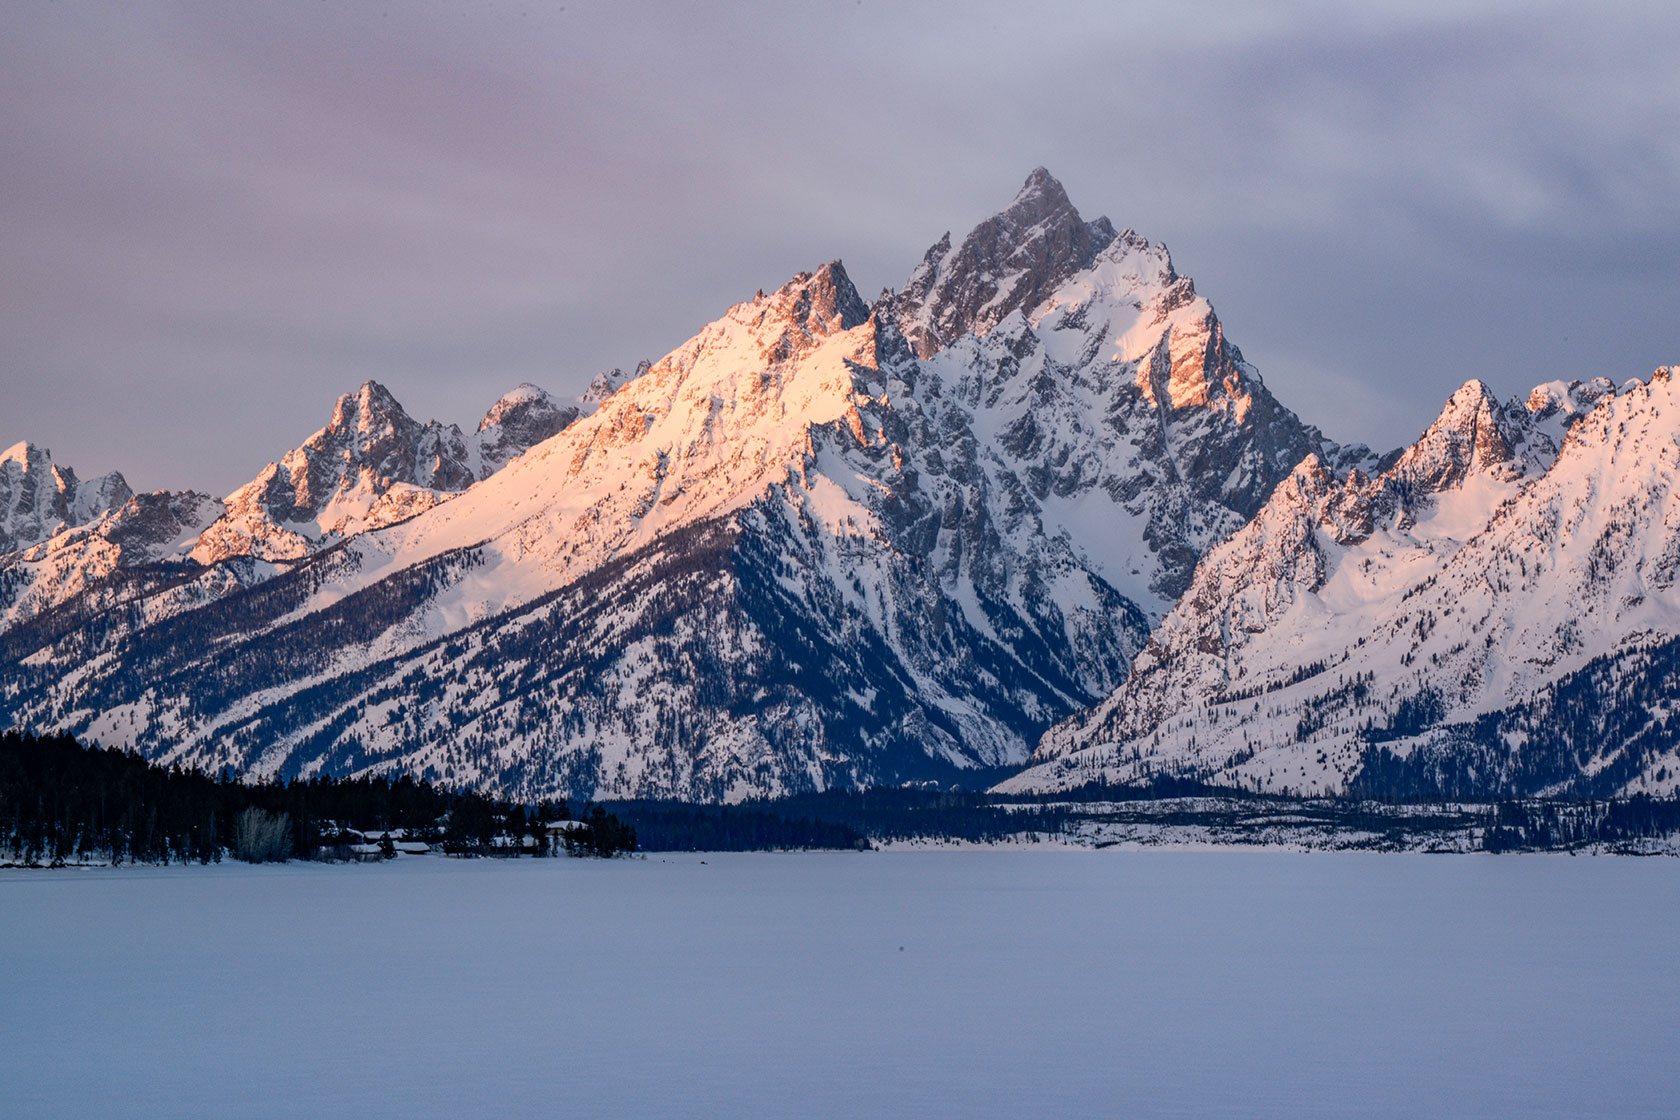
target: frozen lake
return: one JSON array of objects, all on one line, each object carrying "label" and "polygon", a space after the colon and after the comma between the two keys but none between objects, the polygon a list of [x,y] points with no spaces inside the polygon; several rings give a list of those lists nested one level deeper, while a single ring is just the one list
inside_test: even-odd
[{"label": "frozen lake", "polygon": [[285,866],[0,872],[0,1116],[46,1117],[817,1116],[1674,1117],[1680,1097],[1680,862],[1672,859],[1004,850],[849,854],[653,856],[645,861],[458,861],[426,856],[375,866]]}]

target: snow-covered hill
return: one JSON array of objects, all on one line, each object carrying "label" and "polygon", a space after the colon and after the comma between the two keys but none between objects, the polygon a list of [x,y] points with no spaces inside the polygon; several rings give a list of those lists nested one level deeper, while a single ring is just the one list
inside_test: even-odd
[{"label": "snow-covered hill", "polygon": [[1055,180],[1038,171],[1011,205],[952,249],[944,238],[903,291],[866,306],[837,261],[738,306],[666,357],[629,377],[605,374],[557,432],[496,470],[486,429],[509,424],[523,397],[494,408],[477,441],[408,420],[375,384],[341,400],[332,424],[234,495],[173,577],[197,589],[214,573],[270,567],[190,605],[157,586],[119,613],[49,611],[0,638],[0,692],[20,722],[64,726],[170,758],[270,772],[404,770],[529,796],[563,791],[729,798],[832,785],[889,782],[1021,761],[1044,728],[1110,692],[1207,547],[1244,523],[1303,456],[1364,463],[1368,454],[1331,445],[1276,402],[1162,247],[1078,215]]},{"label": "snow-covered hill", "polygon": [[[1670,643],[1680,632],[1680,492],[1680,396],[1667,368],[1618,389],[1605,380],[1541,386],[1524,401],[1501,405],[1479,381],[1459,389],[1424,435],[1373,479],[1354,471],[1340,480],[1315,457],[1303,462],[1247,527],[1204,557],[1186,594],[1151,637],[1122,688],[1096,707],[1057,726],[1039,744],[1032,768],[1007,783],[1013,789],[1063,787],[1101,778],[1124,782],[1166,772],[1273,790],[1486,793],[1672,791],[1680,781],[1680,761],[1666,728],[1671,701],[1653,681],[1672,678]],[[1560,695],[1575,698],[1566,718],[1557,709]]]}]

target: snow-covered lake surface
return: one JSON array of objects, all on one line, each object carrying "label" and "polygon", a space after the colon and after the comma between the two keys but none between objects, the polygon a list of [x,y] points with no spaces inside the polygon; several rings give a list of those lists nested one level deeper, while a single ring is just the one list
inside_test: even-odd
[{"label": "snow-covered lake surface", "polygon": [[1675,1116],[1680,1093],[1680,861],[1670,859],[1007,850],[651,857],[644,861],[400,859],[388,865],[178,868],[0,873],[0,1115],[22,1117],[790,1116],[1483,1117]]}]

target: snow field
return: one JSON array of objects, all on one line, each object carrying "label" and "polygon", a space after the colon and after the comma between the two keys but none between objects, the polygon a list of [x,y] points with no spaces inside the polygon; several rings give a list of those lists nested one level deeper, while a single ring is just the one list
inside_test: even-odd
[{"label": "snow field", "polygon": [[500,1115],[901,1117],[1132,1116],[1671,1116],[1680,1085],[1671,1042],[1680,1035],[1680,973],[1673,966],[1680,907],[1680,862],[1665,860],[1037,850],[776,855],[695,855],[612,862],[400,859],[388,865],[178,868],[10,873],[0,878],[0,1109],[8,1116],[429,1116]]}]

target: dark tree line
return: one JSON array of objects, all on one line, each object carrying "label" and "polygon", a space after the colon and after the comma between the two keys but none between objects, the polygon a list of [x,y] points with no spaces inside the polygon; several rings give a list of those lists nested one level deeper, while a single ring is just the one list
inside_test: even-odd
[{"label": "dark tree line", "polygon": [[1024,799],[964,790],[944,790],[909,787],[880,787],[863,790],[830,790],[727,805],[702,805],[672,801],[632,800],[609,802],[612,812],[635,826],[639,848],[648,851],[854,850],[870,848],[872,841],[932,839],[990,842],[1007,840],[1028,832],[1051,834],[1065,829],[1072,815],[1065,807],[1042,804],[1021,805]]},{"label": "dark tree line", "polygon": [[1018,806],[1021,799],[972,791],[887,787],[861,790],[830,790],[826,792],[798,794],[773,801],[744,803],[743,810],[769,812],[843,826],[870,840],[895,840],[930,838],[983,842],[1004,841],[1028,832],[1049,834],[1063,831],[1071,818],[1068,809],[1052,805]]},{"label": "dark tree line", "polygon": [[[1601,657],[1516,705],[1450,725],[1441,725],[1442,699],[1431,688],[1400,704],[1386,727],[1369,730],[1360,770],[1349,783],[1353,794],[1389,800],[1477,800],[1539,798],[1607,799],[1647,772],[1663,783],[1679,766],[1680,723],[1668,711],[1680,689],[1680,637]],[[1421,734],[1433,729],[1433,736],[1402,754],[1388,748],[1384,740]]]},{"label": "dark tree line", "polygon": [[640,848],[647,851],[746,851],[856,849],[869,847],[866,836],[843,823],[788,816],[776,812],[725,805],[701,805],[685,803],[641,800],[612,802],[612,813],[632,825]]},{"label": "dark tree line", "polygon": [[[629,851],[727,851],[867,848],[871,842],[929,837],[994,842],[1029,832],[1053,834],[1092,816],[1091,803],[1217,798],[1234,828],[1249,814],[1267,818],[1282,804],[1318,814],[1326,825],[1365,831],[1404,844],[1408,835],[1479,827],[1487,851],[1553,849],[1598,843],[1615,844],[1680,834],[1680,799],[1503,799],[1489,809],[1476,806],[1395,814],[1395,799],[1362,797],[1299,800],[1208,785],[1196,779],[1164,776],[1142,786],[1095,784],[1053,795],[1004,797],[980,792],[907,788],[827,791],[734,806],[632,801],[586,806],[581,818],[554,840],[546,824],[571,817],[564,801],[525,805],[408,778],[309,779],[252,784],[146,761],[138,755],[84,747],[68,735],[40,736],[0,732],[0,860],[36,864],[88,859],[151,863],[314,858],[347,852],[352,827],[376,841],[388,830],[459,855],[556,854],[608,856]],[[1209,809],[1188,804],[1181,812],[1150,817],[1158,824],[1206,824]]]},{"label": "dark tree line", "polygon": [[1564,849],[1594,843],[1613,844],[1680,834],[1680,800],[1636,795],[1625,800],[1549,801],[1502,801],[1495,807],[1494,822],[1483,832],[1483,849],[1492,852],[1543,849]]},{"label": "dark tree line", "polygon": [[[565,802],[545,802],[531,807],[469,791],[445,789],[409,777],[337,779],[327,776],[285,782],[243,783],[231,777],[154,764],[135,754],[85,747],[68,735],[37,736],[10,731],[0,734],[0,858],[25,863],[51,863],[93,858],[122,863],[216,862],[227,856],[255,861],[312,857],[344,847],[352,837],[342,830],[353,827],[372,833],[398,830],[457,854],[508,854],[525,848],[547,854],[546,823],[570,818]],[[635,849],[634,831],[604,813],[577,830],[580,850],[604,854]]]}]

